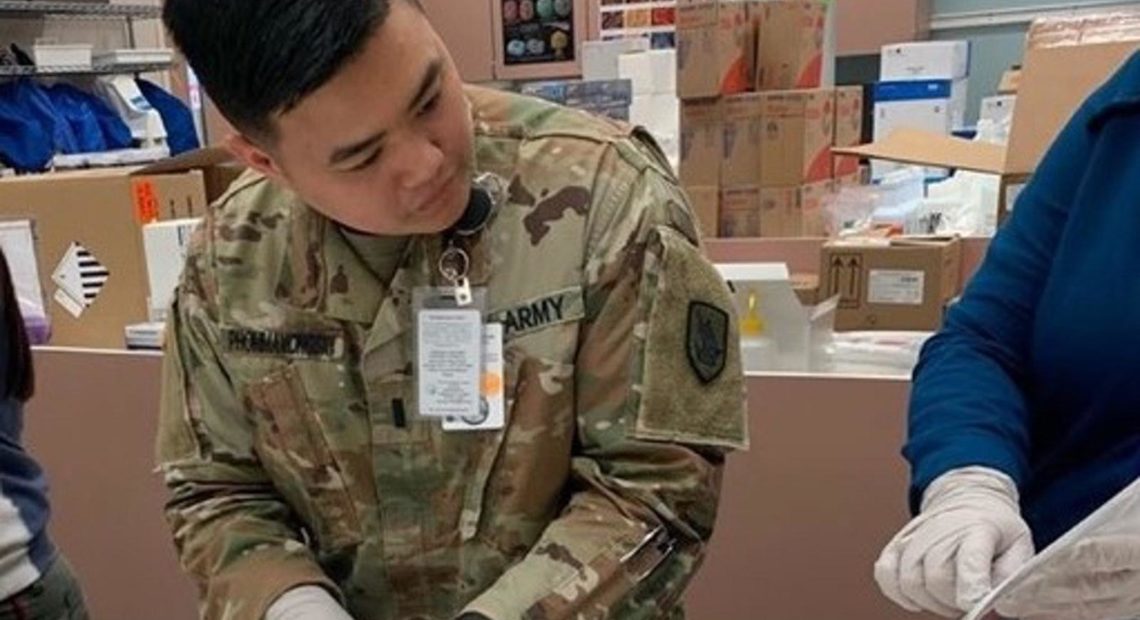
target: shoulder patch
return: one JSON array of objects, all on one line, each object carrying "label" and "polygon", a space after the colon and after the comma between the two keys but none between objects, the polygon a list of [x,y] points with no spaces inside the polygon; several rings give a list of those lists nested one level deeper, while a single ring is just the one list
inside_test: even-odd
[{"label": "shoulder patch", "polygon": [[314,359],[325,361],[337,359],[343,356],[345,348],[343,339],[339,334],[314,332],[284,332],[235,328],[223,328],[221,335],[221,344],[224,351],[233,354],[239,354],[282,357],[291,359],[310,360]]},{"label": "shoulder patch", "polygon": [[691,367],[703,383],[707,384],[717,379],[725,369],[728,349],[729,317],[728,313],[712,305],[698,301],[692,301],[689,306],[687,332],[687,353]]}]

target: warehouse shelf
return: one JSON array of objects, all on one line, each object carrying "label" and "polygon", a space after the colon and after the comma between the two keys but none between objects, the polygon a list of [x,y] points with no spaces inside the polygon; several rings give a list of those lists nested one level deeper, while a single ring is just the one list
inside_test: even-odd
[{"label": "warehouse shelf", "polygon": [[0,0],[0,15],[45,16],[65,15],[99,19],[100,18],[116,19],[121,18],[157,18],[161,16],[161,7],[153,5],[113,4],[93,2],[63,2],[36,0]]}]

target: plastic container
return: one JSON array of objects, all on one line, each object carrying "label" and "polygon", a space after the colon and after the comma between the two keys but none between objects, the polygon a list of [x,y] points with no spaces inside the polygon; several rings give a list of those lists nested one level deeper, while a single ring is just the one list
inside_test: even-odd
[{"label": "plastic container", "polygon": [[88,68],[92,67],[92,60],[93,46],[89,44],[61,44],[45,41],[37,41],[33,46],[33,59],[37,67],[41,69],[55,67],[71,67]]}]

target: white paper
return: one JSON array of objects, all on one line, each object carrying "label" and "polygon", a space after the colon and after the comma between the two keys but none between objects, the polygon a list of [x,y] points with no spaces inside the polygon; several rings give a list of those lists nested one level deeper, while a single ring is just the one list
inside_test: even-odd
[{"label": "white paper", "polygon": [[1105,535],[1123,535],[1140,536],[1140,480],[1137,480],[1027,563],[1014,574],[1000,584],[968,614],[962,620],[981,620],[993,611],[1002,598],[1038,573],[1056,568],[1070,549],[1087,538]]},{"label": "white paper", "polygon": [[14,288],[18,298],[21,312],[24,317],[46,317],[43,290],[40,283],[36,253],[33,225],[31,220],[0,221],[0,245],[6,257],[12,277]]},{"label": "white paper", "polygon": [[442,428],[446,431],[485,431],[502,429],[505,425],[505,384],[503,346],[503,325],[499,323],[484,324],[483,337],[483,365],[481,386],[482,400],[479,415],[465,418],[453,417],[444,418]]},{"label": "white paper", "polygon": [[426,417],[473,417],[478,415],[481,403],[480,382],[482,371],[482,347],[483,329],[481,313],[477,310],[423,310],[418,313],[418,345],[417,350],[419,414]]}]

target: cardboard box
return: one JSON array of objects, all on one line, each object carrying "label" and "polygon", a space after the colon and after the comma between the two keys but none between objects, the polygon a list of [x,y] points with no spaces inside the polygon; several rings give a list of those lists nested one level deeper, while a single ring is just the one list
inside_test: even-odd
[{"label": "cardboard box", "polygon": [[761,3],[763,15],[759,20],[759,33],[756,80],[759,90],[765,91],[819,88],[822,84],[824,37],[827,8],[825,3],[802,1],[770,1]]},{"label": "cardboard box", "polygon": [[62,346],[121,349],[124,345],[124,326],[148,320],[148,286],[141,229],[144,224],[160,220],[202,216],[207,205],[203,171],[184,169],[185,163],[226,157],[218,151],[203,160],[201,153],[140,168],[95,170],[0,179],[0,220],[32,220],[37,238],[36,259],[52,329],[51,345]]},{"label": "cardboard box", "polygon": [[956,80],[968,77],[970,61],[970,45],[968,41],[925,41],[885,45],[882,49],[880,67],[880,79],[884,81],[929,80]]},{"label": "cardboard box", "polygon": [[957,238],[943,239],[932,238],[828,242],[823,246],[820,272],[822,297],[840,296],[836,324],[837,330],[937,330],[941,325],[946,304],[960,293],[961,243]]},{"label": "cardboard box", "polygon": [[583,80],[614,80],[629,77],[620,74],[619,61],[622,55],[635,52],[643,52],[650,49],[649,39],[640,37],[602,41],[583,41],[581,45]]},{"label": "cardboard box", "polygon": [[[835,123],[835,135],[834,146],[851,147],[863,144],[864,92],[863,86],[836,88]],[[860,162],[858,158],[843,156],[833,156],[833,176],[837,178],[858,173]]]},{"label": "cardboard box", "polygon": [[765,236],[765,231],[772,231],[782,228],[782,213],[769,209],[765,212],[760,205],[760,188],[755,186],[746,187],[726,187],[720,190],[720,215],[719,230],[720,236],[733,238]]},{"label": "cardboard box", "polygon": [[757,3],[752,0],[722,0],[684,4],[677,6],[677,90],[682,99],[706,98],[739,93],[751,90],[755,68],[756,31],[752,6]]},{"label": "cardboard box", "polygon": [[792,287],[801,303],[805,306],[814,306],[822,301],[820,297],[820,279],[818,274],[813,274],[791,273],[791,279]]},{"label": "cardboard box", "polygon": [[723,123],[721,102],[717,100],[698,100],[696,101],[684,101],[681,106],[681,149],[680,176],[684,186],[718,186],[720,182],[720,167],[723,151]]},{"label": "cardboard box", "polygon": [[1021,78],[1021,69],[1012,69],[1004,72],[1000,81],[998,88],[998,95],[1016,95],[1018,91]]},{"label": "cardboard box", "polygon": [[830,89],[766,93],[762,94],[765,128],[762,158],[761,185],[765,187],[791,187],[832,178],[831,150],[834,139],[834,121],[835,91]]},{"label": "cardboard box", "polygon": [[721,166],[721,180],[724,185],[729,186],[760,185],[761,179],[765,124],[763,115],[764,107],[764,95],[755,92],[727,97],[723,100],[724,120],[724,139]]},{"label": "cardboard box", "polygon": [[837,149],[843,154],[910,164],[954,168],[998,175],[1001,180],[998,211],[1000,220],[1006,216],[1016,197],[1064,126],[1083,102],[1140,48],[1140,41],[1040,48],[1030,48],[1026,56],[1008,148],[919,131],[900,130],[870,145]]},{"label": "cardboard box", "polygon": [[[676,49],[659,49],[632,53],[625,53],[617,58],[617,73],[619,78],[630,80],[632,84],[634,97],[661,95],[677,96],[677,67]],[[644,42],[648,39],[636,39]]]},{"label": "cardboard box", "polygon": [[698,223],[703,238],[714,238],[719,236],[720,204],[720,189],[715,186],[688,186],[685,190],[690,200],[690,204]]},{"label": "cardboard box", "polygon": [[783,188],[760,188],[761,231],[759,236],[773,238],[825,237],[823,209],[825,202],[835,189],[833,181],[827,180],[807,185]]}]

